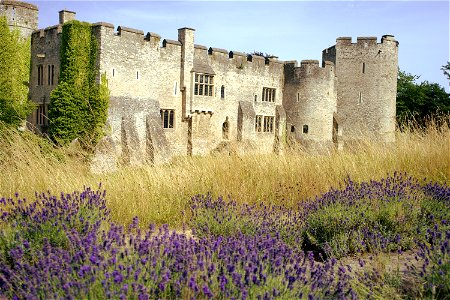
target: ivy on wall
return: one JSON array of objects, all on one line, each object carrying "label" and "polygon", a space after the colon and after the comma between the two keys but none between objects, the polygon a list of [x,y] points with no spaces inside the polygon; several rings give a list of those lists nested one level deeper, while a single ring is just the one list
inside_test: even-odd
[{"label": "ivy on wall", "polygon": [[88,147],[94,145],[102,137],[107,116],[109,93],[107,86],[106,76],[102,74],[99,84],[96,79],[99,71],[97,61],[98,42],[92,32],[92,27],[88,22],[72,21],[64,24],[62,30],[60,57],[61,57],[61,66],[58,86],[51,92],[49,111],[49,135],[60,144],[66,144],[78,138],[83,146]]},{"label": "ivy on wall", "polygon": [[30,39],[25,39],[21,37],[18,28],[10,31],[6,17],[2,16],[0,19],[0,107],[0,121],[14,126],[19,126],[34,109],[34,104],[28,98],[28,83],[30,71]]}]

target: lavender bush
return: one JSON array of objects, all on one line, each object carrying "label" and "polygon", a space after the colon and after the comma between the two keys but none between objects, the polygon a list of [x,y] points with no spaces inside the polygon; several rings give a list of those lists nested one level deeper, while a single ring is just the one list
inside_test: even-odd
[{"label": "lavender bush", "polygon": [[343,188],[333,190],[319,197],[300,202],[298,210],[293,211],[281,206],[267,205],[243,206],[232,200],[212,199],[209,195],[192,197],[190,205],[192,237],[182,232],[170,231],[168,226],[140,228],[136,217],[127,229],[111,221],[103,190],[86,189],[80,193],[62,194],[57,197],[49,193],[38,195],[33,203],[18,197],[0,200],[1,229],[0,240],[0,296],[15,299],[58,298],[184,299],[347,299],[383,297],[383,286],[388,281],[385,276],[370,270],[360,273],[337,259],[350,253],[383,251],[387,253],[395,248],[398,253],[407,248],[417,249],[417,258],[422,265],[420,270],[410,265],[409,274],[425,284],[418,294],[444,298],[449,289],[449,228],[448,224],[450,196],[449,188],[431,183],[422,184],[411,178],[396,174],[383,180],[357,184],[348,180]]},{"label": "lavender bush", "polygon": [[297,251],[275,236],[261,235],[206,236],[198,238],[187,238],[185,234],[170,231],[166,225],[158,229],[151,225],[146,231],[139,228],[137,218],[127,229],[110,222],[107,228],[102,228],[109,221],[103,192],[87,189],[81,193],[61,194],[59,198],[48,195],[38,195],[37,200],[29,204],[23,199],[1,199],[2,209],[2,250],[5,255],[0,262],[0,295],[10,298],[102,298],[177,299],[181,298],[250,299],[296,298],[300,297],[319,298],[344,298],[353,294],[346,271],[335,259],[322,264],[315,263],[312,253]]}]

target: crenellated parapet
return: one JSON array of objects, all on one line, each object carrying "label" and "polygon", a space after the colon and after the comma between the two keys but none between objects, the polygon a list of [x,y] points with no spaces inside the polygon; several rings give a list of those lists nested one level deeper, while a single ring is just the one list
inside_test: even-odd
[{"label": "crenellated parapet", "polygon": [[285,78],[286,82],[292,81],[299,82],[307,78],[310,78],[314,80],[334,80],[335,75],[334,70],[334,63],[330,61],[324,61],[321,68],[318,60],[302,60],[299,67],[297,61],[288,61],[284,62],[284,66]]},{"label": "crenellated parapet", "polygon": [[396,41],[393,35],[383,35],[380,42],[378,44],[377,40],[378,41],[377,37],[357,37],[356,42],[357,43],[352,43],[352,37],[338,37],[336,40],[336,46],[353,46],[366,47],[373,46],[381,44],[388,44],[390,45],[392,43],[396,45],[394,46],[398,46],[398,41]]}]

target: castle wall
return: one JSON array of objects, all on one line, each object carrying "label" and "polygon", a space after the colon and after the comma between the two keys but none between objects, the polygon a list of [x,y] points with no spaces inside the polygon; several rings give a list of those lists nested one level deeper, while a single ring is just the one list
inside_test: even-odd
[{"label": "castle wall", "polygon": [[398,66],[398,42],[391,36],[383,36],[380,44],[375,37],[359,37],[356,43],[352,43],[351,38],[338,38],[335,47],[324,50],[323,57],[335,61],[338,80],[337,108],[338,114],[343,123],[343,138],[347,141],[366,138],[378,138],[385,141],[393,141],[395,129],[395,111]]},{"label": "castle wall", "polygon": [[[164,131],[174,155],[202,155],[210,153],[224,142],[238,142],[238,110],[240,101],[246,101],[251,104],[257,115],[275,117],[275,107],[282,104],[283,92],[283,64],[275,60],[267,61],[262,57],[257,56],[233,55],[222,49],[208,49],[204,46],[194,44],[194,30],[189,28],[178,29],[178,41],[164,39],[161,48],[159,35],[149,33],[145,37],[142,31],[121,27],[115,32],[112,24],[99,23],[94,25],[94,31],[100,43],[100,73],[106,73],[111,97],[128,97],[131,108],[141,98],[157,99],[161,108],[175,110],[175,120],[173,128],[165,128]],[[255,151],[269,152],[273,151],[275,139],[275,131],[273,127],[271,132],[260,132],[252,135]],[[214,84],[210,95],[195,95],[195,74],[213,75]],[[276,89],[273,102],[262,101],[263,87]],[[252,127],[246,126],[245,130],[255,131],[254,120]],[[118,124],[111,123],[113,133]],[[223,133],[226,126],[227,133]]]},{"label": "castle wall", "polygon": [[[319,67],[319,61],[302,61],[299,68],[295,62],[281,62],[275,57],[264,57],[195,44],[195,30],[191,28],[179,28],[177,40],[163,39],[157,34],[120,26],[116,28],[110,23],[96,23],[91,26],[99,44],[98,53],[99,81],[102,74],[106,75],[110,92],[110,104],[107,123],[107,136],[100,142],[98,155],[93,159],[98,169],[109,168],[120,162],[133,165],[164,162],[174,155],[205,155],[212,152],[233,149],[241,153],[246,152],[263,153],[282,152],[286,134],[313,151],[341,143],[340,136],[349,141],[373,135],[384,140],[394,139],[398,43],[390,36],[384,36],[379,44],[375,38],[358,38],[357,43],[352,43],[350,38],[338,38],[336,45],[323,51],[323,66]],[[60,69],[61,23],[75,18],[75,12],[60,11],[60,25],[32,32],[30,98],[40,106],[31,119],[40,131],[45,131],[47,123],[40,118],[47,113],[50,92],[57,86]]]},{"label": "castle wall", "polygon": [[0,16],[6,16],[7,22],[11,29],[16,28],[20,31],[22,36],[27,38],[31,36],[32,32],[38,28],[38,9],[35,5],[23,2],[12,0],[2,0],[0,4]]},{"label": "castle wall", "polygon": [[30,99],[38,105],[38,109],[33,112],[28,121],[40,132],[46,132],[48,124],[48,107],[50,100],[50,93],[57,85],[59,81],[60,69],[60,57],[61,35],[62,29],[61,24],[44,29],[34,31],[31,37],[31,64],[30,81],[29,85],[30,89]]},{"label": "castle wall", "polygon": [[[242,144],[241,151],[254,151],[268,153],[274,150],[276,127],[275,129],[276,106],[282,104],[284,83],[283,76],[283,64],[275,59],[269,60],[259,56],[249,56],[222,49],[210,48],[207,52],[206,48],[196,47],[194,61],[206,64],[215,72],[214,81],[214,92],[212,97],[200,96],[193,96],[191,111],[209,111],[213,112],[210,123],[211,124],[210,137],[212,144],[209,149],[212,150],[225,140],[233,143]],[[264,124],[264,117],[273,117],[273,129],[269,132],[264,132],[264,127],[260,132],[255,129],[255,116],[262,117],[262,128]],[[247,110],[253,110],[255,115],[252,120],[244,118],[244,125],[239,123],[239,110],[245,101]],[[262,101],[263,88],[275,89],[274,101]],[[229,134],[227,139],[223,139],[223,122],[228,122]],[[248,116],[253,113],[243,113]],[[222,86],[225,92],[222,93]]]},{"label": "castle wall", "polygon": [[[126,104],[131,112],[134,107],[134,112],[139,113],[142,99],[152,99],[158,102],[158,111],[153,112],[159,114],[161,109],[175,110],[175,119],[173,128],[164,128],[164,133],[174,155],[187,155],[187,123],[182,121],[182,96],[180,90],[180,73],[181,45],[178,41],[165,40],[162,47],[160,47],[160,36],[153,33],[145,34],[139,30],[119,26],[116,33],[112,24],[98,23],[94,26],[94,33],[99,41],[99,64],[100,74],[106,74],[111,98],[119,97],[128,99]],[[119,130],[122,126],[117,116],[109,116],[113,140],[120,140]],[[141,141],[145,140],[145,128],[141,126],[137,131],[138,137]]]},{"label": "castle wall", "polygon": [[300,67],[296,67],[296,63],[289,63],[286,65],[287,77],[285,87],[285,95],[283,104],[287,114],[287,130],[289,137],[298,141],[306,148],[312,150],[316,150],[329,148],[333,146],[333,117],[336,112],[336,79],[334,69],[334,64],[330,62],[325,62],[323,68],[319,67],[319,62],[315,60],[303,60]]}]

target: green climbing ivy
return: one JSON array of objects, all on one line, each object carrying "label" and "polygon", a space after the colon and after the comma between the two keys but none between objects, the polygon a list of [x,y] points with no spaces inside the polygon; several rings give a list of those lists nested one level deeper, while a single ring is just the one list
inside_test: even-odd
[{"label": "green climbing ivy", "polygon": [[34,109],[35,107],[32,102],[28,99],[28,85],[30,70],[30,39],[25,39],[21,37],[18,29],[10,30],[5,16],[0,17],[0,111],[0,122],[15,126],[19,126]]},{"label": "green climbing ivy", "polygon": [[49,111],[49,135],[60,144],[66,144],[78,138],[82,145],[86,147],[94,146],[103,135],[107,114],[109,98],[109,92],[107,86],[106,76],[102,75],[98,84],[97,77],[99,71],[97,61],[98,42],[92,32],[92,27],[88,22],[72,21],[64,24],[62,29],[61,48],[60,52],[61,64],[59,84],[51,93]]}]

